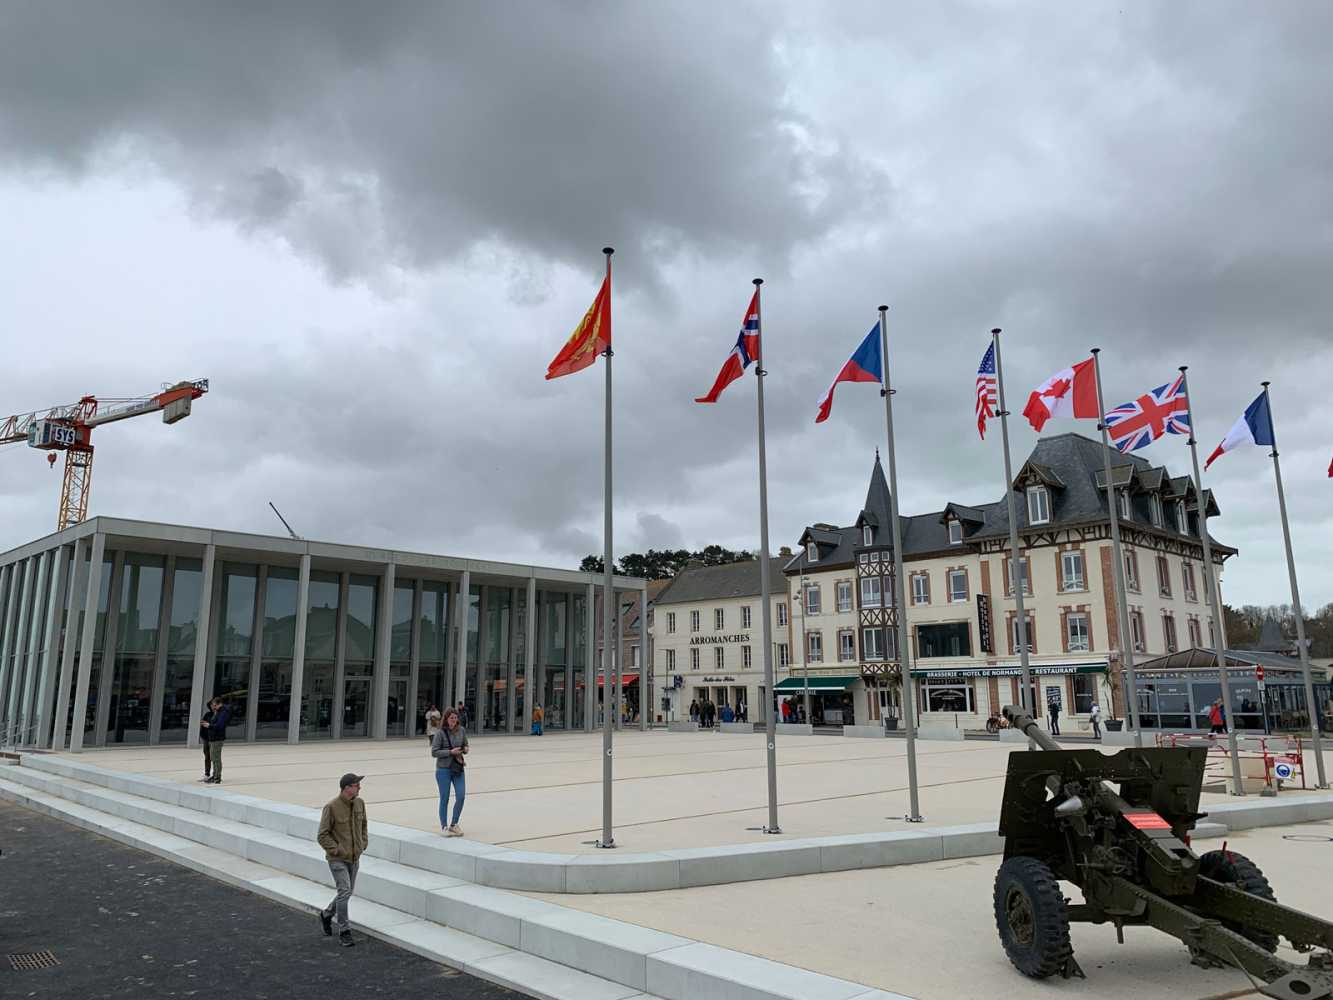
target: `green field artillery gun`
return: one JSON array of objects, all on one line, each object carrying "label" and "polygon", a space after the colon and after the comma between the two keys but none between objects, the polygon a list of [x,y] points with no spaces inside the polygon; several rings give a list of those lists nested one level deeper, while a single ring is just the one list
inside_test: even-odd
[{"label": "green field artillery gun", "polygon": [[[1149,925],[1182,940],[1195,963],[1205,966],[1231,965],[1243,971],[1261,994],[1281,1000],[1328,1000],[1333,997],[1333,924],[1279,904],[1260,868],[1242,855],[1225,849],[1196,855],[1190,847],[1189,834],[1203,815],[1198,808],[1207,752],[1206,747],[1130,748],[1109,756],[1096,749],[1063,750],[1021,708],[1005,707],[1004,716],[1042,749],[1010,755],[998,832],[1005,838],[1004,859],[995,881],[994,908],[1000,939],[1013,966],[1032,978],[1084,976],[1073,955],[1069,931],[1070,922],[1112,923],[1122,944],[1124,926]],[[1307,959],[1300,965],[1274,953],[1281,937]],[[1059,881],[1067,881],[1081,889],[1084,902],[1075,905],[1064,898]]]}]

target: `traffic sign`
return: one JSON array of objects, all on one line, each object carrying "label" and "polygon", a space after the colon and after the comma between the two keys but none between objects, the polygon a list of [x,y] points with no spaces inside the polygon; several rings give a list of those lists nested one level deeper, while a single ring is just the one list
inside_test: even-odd
[{"label": "traffic sign", "polygon": [[1287,781],[1292,779],[1294,774],[1294,769],[1291,763],[1283,761],[1274,764],[1274,774],[1280,780]]}]

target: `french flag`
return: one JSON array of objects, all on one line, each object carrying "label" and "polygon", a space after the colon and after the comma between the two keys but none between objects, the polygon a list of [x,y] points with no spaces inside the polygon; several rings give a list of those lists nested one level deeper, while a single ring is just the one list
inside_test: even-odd
[{"label": "french flag", "polygon": [[760,348],[759,315],[759,293],[757,289],[747,310],[737,342],[721,368],[710,391],[703,397],[696,397],[695,401],[701,403],[711,403],[716,402],[722,391],[734,381],[742,377],[744,371],[751,363],[759,360]]},{"label": "french flag", "polygon": [[844,382],[871,382],[883,384],[883,370],[881,350],[880,326],[876,323],[840,371],[820,404],[815,422],[819,423],[827,420],[830,414],[835,390],[838,384]]},{"label": "french flag", "polygon": [[[1220,456],[1244,444],[1252,444],[1262,446],[1272,446],[1275,441],[1267,393],[1263,392],[1246,408],[1243,415],[1233,426],[1205,463],[1205,469]],[[1333,476],[1333,466],[1329,472]]]}]

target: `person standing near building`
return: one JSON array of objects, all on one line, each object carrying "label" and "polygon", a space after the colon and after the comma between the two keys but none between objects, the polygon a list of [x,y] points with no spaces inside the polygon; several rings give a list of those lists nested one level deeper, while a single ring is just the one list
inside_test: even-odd
[{"label": "person standing near building", "polygon": [[1090,721],[1094,737],[1099,740],[1102,736],[1100,727],[1101,713],[1099,705],[1093,704],[1090,710]]},{"label": "person standing near building", "polygon": [[532,724],[531,735],[538,736],[543,735],[543,727],[544,713],[540,704],[535,704],[532,713]]},{"label": "person standing near building", "polygon": [[432,742],[435,734],[439,729],[442,719],[442,714],[436,705],[432,703],[425,714],[425,729],[428,743]]},{"label": "person standing near building", "polygon": [[215,714],[210,706],[203,715],[199,726],[204,765],[203,777],[199,780],[205,783],[211,783],[211,764],[209,730],[209,726]]},{"label": "person standing near building", "polygon": [[468,716],[465,702],[460,701],[457,706],[457,711],[460,720],[460,724],[464,726],[468,725]]},{"label": "person standing near building", "polygon": [[1056,699],[1052,698],[1048,703],[1048,721],[1050,733],[1056,736],[1060,735],[1059,723],[1060,705]]},{"label": "person standing near building", "polygon": [[222,752],[226,737],[226,731],[231,715],[230,709],[220,697],[215,697],[211,703],[212,717],[201,721],[201,726],[206,728],[209,735],[208,740],[212,773],[205,783],[221,784],[222,778]]},{"label": "person standing near building", "polygon": [[700,708],[697,700],[692,700],[689,709],[691,722],[697,725],[699,723],[700,715]]},{"label": "person standing near building", "polygon": [[1209,716],[1210,722],[1210,733],[1215,734],[1226,734],[1226,726],[1225,713],[1222,700],[1219,698],[1214,701],[1211,707]]},{"label": "person standing near building", "polygon": [[[451,708],[445,715],[444,724],[436,733],[432,741],[432,755],[436,760],[435,772],[439,797],[439,819],[442,832],[451,837],[463,836],[463,832],[459,825],[466,792],[464,771],[466,764],[465,756],[469,751],[468,738],[457,710]],[[448,820],[449,797],[451,787],[455,798],[452,821]]]},{"label": "person standing near building", "polygon": [[323,807],[316,840],[325,852],[336,889],[334,900],[318,914],[324,934],[331,937],[335,914],[340,929],[339,938],[341,945],[349,947],[355,944],[350,928],[348,905],[354,889],[360,857],[368,845],[368,821],[364,801],[359,798],[360,784],[364,777],[349,772],[340,778],[340,794]]}]

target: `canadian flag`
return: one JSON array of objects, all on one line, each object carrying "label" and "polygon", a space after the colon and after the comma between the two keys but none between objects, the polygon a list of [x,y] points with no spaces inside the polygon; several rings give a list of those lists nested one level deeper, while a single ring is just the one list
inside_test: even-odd
[{"label": "canadian flag", "polygon": [[1047,421],[1054,417],[1098,419],[1099,415],[1094,364],[1091,357],[1053,375],[1032,392],[1023,412],[1035,430],[1040,432]]}]

